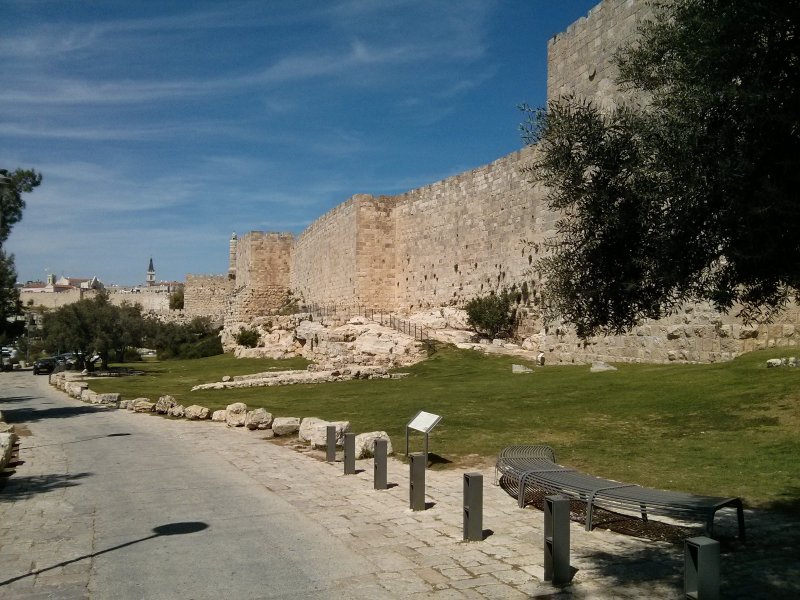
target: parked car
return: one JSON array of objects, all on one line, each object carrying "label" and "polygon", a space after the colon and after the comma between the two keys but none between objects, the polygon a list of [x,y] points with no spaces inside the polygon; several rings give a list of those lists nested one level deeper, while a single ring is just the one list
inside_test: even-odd
[{"label": "parked car", "polygon": [[13,368],[13,354],[11,348],[2,347],[0,351],[0,370],[5,371],[11,371]]},{"label": "parked car", "polygon": [[52,373],[56,366],[57,362],[56,357],[44,357],[38,359],[34,361],[33,366],[33,375],[42,374],[47,374]]}]

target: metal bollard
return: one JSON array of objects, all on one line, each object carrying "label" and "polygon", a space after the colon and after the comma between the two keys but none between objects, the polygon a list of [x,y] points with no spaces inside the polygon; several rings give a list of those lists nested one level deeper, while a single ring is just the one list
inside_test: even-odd
[{"label": "metal bollard", "polygon": [[483,541],[482,502],[483,504],[483,476],[479,473],[465,473],[463,483],[463,507],[464,511],[463,520],[463,539],[471,541]]},{"label": "metal bollard", "polygon": [[571,580],[569,559],[570,547],[570,533],[569,526],[570,502],[568,498],[558,495],[545,497],[544,514],[544,581],[551,581],[555,585],[567,583]]},{"label": "metal bollard", "polygon": [[344,474],[347,475],[355,474],[356,471],[355,466],[355,433],[344,433]]},{"label": "metal bollard", "polygon": [[720,542],[701,536],[693,538],[686,539],[684,553],[685,563],[684,589],[686,597],[698,600],[719,600]]},{"label": "metal bollard", "polygon": [[328,425],[326,429],[326,462],[335,462],[336,458],[336,425]]},{"label": "metal bollard", "polygon": [[425,510],[425,485],[426,455],[423,453],[409,453],[410,465],[410,477],[409,498],[411,510],[416,511]]},{"label": "metal bollard", "polygon": [[383,438],[375,440],[374,455],[374,490],[384,490],[388,488],[387,479],[387,467],[388,441]]}]

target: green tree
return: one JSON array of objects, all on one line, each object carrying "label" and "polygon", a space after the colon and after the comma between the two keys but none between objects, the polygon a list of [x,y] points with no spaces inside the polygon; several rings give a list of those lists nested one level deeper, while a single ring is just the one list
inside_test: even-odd
[{"label": "green tree", "polygon": [[184,307],[184,289],[185,288],[181,287],[171,294],[169,298],[169,306],[170,310],[182,310]]},{"label": "green tree", "polygon": [[496,337],[500,333],[508,333],[513,328],[515,320],[515,311],[512,307],[512,297],[504,290],[499,294],[492,293],[486,296],[474,298],[468,302],[465,308],[470,326],[492,338]]},{"label": "green tree", "polygon": [[619,84],[647,102],[604,111],[579,98],[562,98],[549,104],[547,110],[530,110],[522,133],[527,142],[539,144],[541,152],[530,168],[531,178],[549,188],[548,205],[562,215],[547,256],[536,264],[546,283],[546,296],[553,313],[575,324],[580,335],[624,332],[646,318],[660,318],[687,301],[709,301],[725,312],[738,305],[745,321],[768,320],[791,299],[799,300],[800,280],[800,195],[800,0],[673,0],[655,2],[655,18],[641,26],[638,39],[618,52]]},{"label": "green tree", "polygon": [[[116,306],[110,303],[106,294],[98,294],[95,298],[81,300],[44,315],[44,336],[45,346],[50,352],[63,351],[73,351],[83,360],[95,353],[99,355],[102,369],[108,369],[109,358],[113,353],[118,361],[123,359],[126,348],[141,346],[148,327],[142,315],[140,306],[127,304]],[[92,369],[91,363],[85,363],[86,368]]]},{"label": "green tree", "polygon": [[16,274],[13,255],[6,252],[4,245],[7,240],[14,225],[21,220],[25,204],[22,193],[29,193],[41,183],[42,176],[34,171],[19,169],[12,171],[0,168],[0,337],[4,337],[12,327],[9,318],[20,314],[19,295],[15,287],[16,281]]}]

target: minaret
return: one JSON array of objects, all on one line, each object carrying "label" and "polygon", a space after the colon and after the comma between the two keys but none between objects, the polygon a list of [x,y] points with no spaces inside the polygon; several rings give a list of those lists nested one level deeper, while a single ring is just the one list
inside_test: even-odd
[{"label": "minaret", "polygon": [[149,262],[146,281],[148,287],[152,287],[155,286],[155,273],[152,256]]}]

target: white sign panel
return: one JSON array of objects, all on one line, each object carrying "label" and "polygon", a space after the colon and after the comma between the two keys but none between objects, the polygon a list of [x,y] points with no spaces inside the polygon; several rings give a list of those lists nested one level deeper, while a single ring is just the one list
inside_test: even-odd
[{"label": "white sign panel", "polygon": [[412,420],[407,427],[427,434],[441,419],[443,417],[423,411],[420,411]]}]

